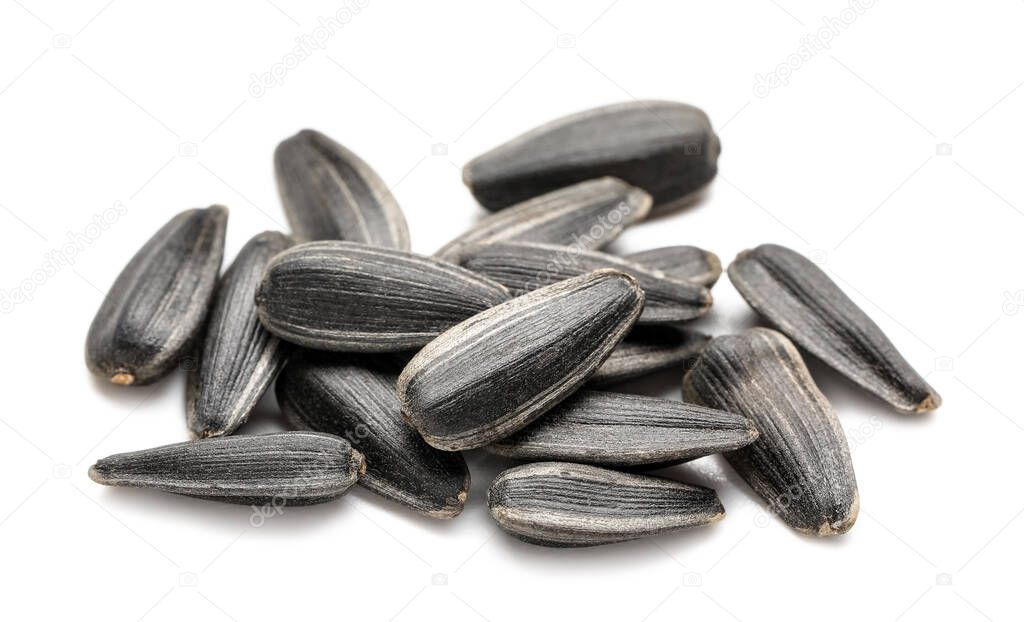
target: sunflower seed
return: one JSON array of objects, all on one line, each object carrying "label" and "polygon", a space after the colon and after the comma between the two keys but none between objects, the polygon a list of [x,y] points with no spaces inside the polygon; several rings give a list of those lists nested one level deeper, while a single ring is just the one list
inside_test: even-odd
[{"label": "sunflower seed", "polygon": [[435,518],[452,518],[463,510],[470,483],[469,471],[461,454],[440,451],[426,444],[420,435],[404,421],[395,392],[398,367],[373,355],[325,355],[308,352],[288,365],[276,384],[277,400],[284,412],[297,427],[336,434],[349,440],[355,448],[367,457],[367,472],[360,479],[360,484],[377,493]]},{"label": "sunflower seed", "polygon": [[651,199],[647,193],[612,177],[583,182],[534,198],[487,217],[439,250],[434,255],[456,263],[463,247],[507,241],[525,241],[557,244],[586,249],[600,248],[618,237],[626,227],[645,218],[650,209]]},{"label": "sunflower seed", "polygon": [[545,287],[483,312],[450,329],[421,350],[403,370],[396,387],[403,412],[429,444],[441,449],[452,451],[482,447],[525,426],[564,399],[585,382],[629,330],[643,308],[643,293],[632,277],[612,270],[601,270]]},{"label": "sunflower seed", "polygon": [[444,261],[399,250],[378,248],[350,242],[326,241],[298,245],[278,255],[269,265],[256,296],[260,319],[268,330],[285,340],[314,349],[342,351],[398,351],[423,345],[458,322],[508,299],[510,294],[503,286],[477,274]]},{"label": "sunflower seed", "polygon": [[694,246],[668,246],[625,255],[625,259],[644,265],[649,269],[658,270],[670,278],[681,280],[702,285],[709,288],[715,284],[721,275],[722,269],[718,256],[711,252]]},{"label": "sunflower seed", "polygon": [[684,364],[696,356],[711,338],[698,332],[667,325],[636,326],[617,347],[589,380],[590,385],[605,385],[620,382]]},{"label": "sunflower seed", "polygon": [[730,464],[788,525],[802,532],[824,536],[846,533],[853,525],[858,514],[859,498],[848,446],[841,426],[831,406],[816,386],[794,345],[779,332],[762,328],[754,328],[743,333],[713,339],[684,378],[684,394],[689,400],[750,417],[760,433],[759,439],[744,448],[724,454]]},{"label": "sunflower seed", "polygon": [[222,259],[228,211],[222,205],[207,208],[187,210],[172,218],[131,259],[111,286],[90,327],[86,345],[86,363],[92,372],[119,385],[144,385],[155,381],[168,374],[191,347],[203,324],[215,286]]},{"label": "sunflower seed", "polygon": [[355,154],[320,132],[306,129],[280,143],[274,153],[275,169],[279,192],[289,223],[301,240],[346,240],[384,247],[408,250],[410,246],[407,224],[399,206],[384,182],[373,169]]},{"label": "sunflower seed", "polygon": [[245,245],[219,282],[201,348],[198,364],[191,369],[187,386],[187,419],[190,432],[198,439],[231,434],[248,419],[249,415],[284,364],[287,346],[263,328],[258,319],[254,297],[265,267],[272,257],[294,244],[289,237],[279,232],[267,231],[254,237]]},{"label": "sunflower seed", "polygon": [[758,436],[750,421],[739,415],[672,400],[628,394],[584,390],[576,393],[526,428],[489,446],[489,450],[499,455],[527,461],[553,460],[625,467],[676,463],[745,446]]},{"label": "sunflower seed", "polygon": [[651,476],[623,473],[593,466],[555,462],[542,462],[515,467],[499,474],[488,490],[488,503],[491,515],[501,528],[517,538],[533,544],[558,547],[592,546],[624,541],[714,523],[724,517],[724,510],[715,490]]},{"label": "sunflower seed", "polygon": [[329,435],[310,432],[287,432],[273,434],[228,436],[175,444],[103,458],[90,468],[89,475],[92,480],[103,485],[149,488],[198,498],[251,505],[307,505],[328,501],[343,495],[366,468],[364,457],[344,439]]},{"label": "sunflower seed", "polygon": [[711,305],[712,299],[710,292],[702,286],[665,278],[641,265],[609,254],[538,243],[506,242],[465,248],[460,255],[460,265],[501,283],[516,296],[562,280],[603,268],[610,268],[632,275],[645,293],[645,307],[638,321],[642,324],[674,322],[689,320],[705,313]]},{"label": "sunflower seed", "polygon": [[798,344],[846,377],[902,411],[914,413],[933,410],[941,404],[941,398],[898,352],[876,324],[814,263],[794,251],[778,245],[766,244],[740,254],[728,269],[730,279],[750,305],[760,314]]},{"label": "sunflower seed", "polygon": [[579,181],[605,175],[617,177],[650,193],[657,212],[690,203],[694,194],[713,179],[716,173],[720,144],[705,113],[697,108],[682,103],[657,101],[634,101],[587,110],[549,122],[474,159],[463,169],[463,178],[479,202],[489,209],[495,210]]}]

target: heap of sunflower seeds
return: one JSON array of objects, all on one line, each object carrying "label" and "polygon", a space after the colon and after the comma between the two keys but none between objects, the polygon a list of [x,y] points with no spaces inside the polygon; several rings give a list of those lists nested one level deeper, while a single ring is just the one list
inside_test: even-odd
[{"label": "heap of sunflower seeds", "polygon": [[[486,495],[491,515],[501,528],[524,541],[547,546],[585,546],[615,542],[717,522],[725,513],[716,491],[644,473],[712,454],[721,454],[776,516],[798,531],[823,536],[848,532],[858,516],[859,496],[845,434],[831,405],[812,379],[798,346],[901,412],[918,413],[935,409],[942,401],[872,321],[811,260],[771,243],[741,253],[726,270],[730,281],[770,326],[712,338],[682,324],[707,313],[722,268],[716,254],[693,246],[671,246],[618,257],[600,250],[632,224],[694,202],[716,175],[720,143],[703,111],[681,103],[650,101],[605,106],[552,121],[484,154],[464,166],[464,181],[481,205],[495,212],[429,256],[412,252],[403,212],[381,178],[357,155],[318,131],[304,130],[282,142],[274,154],[277,182],[292,234],[269,231],[254,236],[221,275],[228,211],[222,205],[182,212],[160,229],[132,258],[113,284],[88,331],[86,357],[89,370],[117,385],[144,385],[163,379],[184,359],[194,359],[187,382],[186,423],[194,440],[100,459],[89,472],[98,484],[148,488],[231,503],[304,505],[334,500],[356,484],[433,518],[453,519],[466,505],[471,477],[461,451],[480,448],[522,463],[499,474]],[[683,369],[683,402],[607,391],[610,384],[671,368]],[[276,399],[293,432],[234,436],[276,378]]]}]

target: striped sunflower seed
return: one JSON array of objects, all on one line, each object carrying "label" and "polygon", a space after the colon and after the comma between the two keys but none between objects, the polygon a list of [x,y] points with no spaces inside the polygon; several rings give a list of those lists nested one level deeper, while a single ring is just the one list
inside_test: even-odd
[{"label": "striped sunflower seed", "polygon": [[86,346],[86,363],[92,372],[119,385],[142,385],[151,383],[168,374],[191,347],[203,324],[215,287],[222,259],[228,210],[221,205],[207,208],[187,210],[175,216],[150,238],[128,263],[112,285],[90,326]]},{"label": "striped sunflower seed", "polygon": [[651,198],[647,193],[614,178],[602,178],[583,182],[539,196],[487,217],[439,250],[434,256],[457,262],[460,251],[465,247],[498,242],[521,241],[549,243],[588,249],[600,248],[618,237],[626,227],[644,219],[650,210]]},{"label": "striped sunflower seed", "polygon": [[583,547],[619,542],[714,523],[724,517],[724,510],[715,490],[652,476],[623,473],[593,466],[555,462],[542,462],[515,467],[499,474],[488,490],[488,503],[491,515],[501,528],[515,537],[532,544],[557,547]]},{"label": "striped sunflower seed", "polygon": [[710,337],[701,333],[668,325],[636,326],[618,346],[589,380],[590,385],[607,385],[635,378],[666,369],[682,365],[696,356],[709,341]]},{"label": "striped sunflower seed", "polygon": [[274,153],[275,169],[279,192],[289,222],[297,237],[304,241],[321,240],[346,240],[407,251],[410,247],[408,228],[400,207],[384,182],[373,169],[355,154],[320,132],[306,129],[280,143]]},{"label": "striped sunflower seed", "polygon": [[917,413],[933,410],[941,404],[941,398],[898,352],[876,324],[813,262],[792,250],[778,245],[767,244],[741,253],[728,269],[730,279],[750,305],[760,314],[799,345],[854,382],[904,412]]},{"label": "striped sunflower seed", "polygon": [[464,182],[483,206],[495,210],[579,181],[606,175],[616,177],[647,191],[653,198],[655,211],[665,211],[691,202],[697,192],[716,176],[720,144],[706,114],[698,108],[675,102],[653,101],[634,101],[587,110],[552,121],[510,141],[472,160],[463,170]]},{"label": "striped sunflower seed", "polygon": [[629,394],[584,390],[576,393],[526,428],[489,446],[489,450],[499,455],[526,461],[555,460],[623,467],[670,464],[740,448],[752,442],[759,435],[749,420],[740,415],[677,401]]},{"label": "striped sunflower seed", "polygon": [[248,419],[249,415],[284,364],[287,345],[264,329],[258,319],[254,296],[266,266],[273,257],[294,244],[290,237],[278,232],[266,231],[254,237],[245,245],[219,282],[210,314],[197,365],[191,369],[187,386],[187,419],[189,430],[194,437],[201,438],[231,434]]},{"label": "striped sunflower seed", "polygon": [[680,245],[656,248],[626,255],[626,259],[643,265],[651,269],[660,271],[670,278],[698,284],[710,288],[715,284],[721,275],[722,269],[718,256],[712,252],[693,246]]},{"label": "striped sunflower seed", "polygon": [[92,480],[102,485],[148,488],[205,499],[250,505],[308,505],[332,500],[344,494],[367,468],[363,456],[342,438],[311,432],[287,432],[274,434],[228,436],[175,444],[103,458],[90,468],[89,475]]},{"label": "striped sunflower seed", "polygon": [[631,327],[643,308],[643,293],[632,277],[612,270],[600,270],[543,288],[484,311],[449,330],[423,348],[402,371],[396,387],[403,412],[428,443],[443,450],[454,451],[481,447],[521,429],[574,392],[602,363]]},{"label": "striped sunflower seed", "polygon": [[538,243],[506,242],[465,248],[459,257],[462,266],[503,284],[516,296],[554,283],[599,269],[610,268],[629,274],[635,278],[645,294],[645,306],[638,323],[647,324],[686,321],[706,313],[713,301],[709,290],[702,286],[666,278],[657,272],[652,272],[642,265],[609,254]]},{"label": "striped sunflower seed", "polygon": [[820,536],[843,534],[853,526],[859,509],[859,497],[848,445],[842,428],[831,406],[816,386],[794,345],[783,335],[773,330],[754,328],[743,333],[713,339],[684,378],[684,395],[689,400],[750,417],[760,434],[756,442],[724,455],[731,465],[768,504],[770,509],[795,530]]},{"label": "striped sunflower seed", "polygon": [[308,352],[287,366],[276,385],[277,399],[284,413],[297,427],[335,434],[349,440],[367,459],[367,472],[359,479],[361,485],[381,495],[434,518],[446,519],[455,517],[463,510],[470,486],[470,474],[461,454],[442,451],[428,445],[416,431],[404,421],[395,391],[395,384],[399,367],[381,359],[380,355],[325,355]]},{"label": "striped sunflower seed", "polygon": [[298,245],[280,254],[270,262],[256,296],[260,319],[267,329],[282,339],[314,349],[341,351],[398,351],[421,346],[464,319],[507,300],[511,296],[503,286],[475,273],[444,261],[407,252],[339,241],[323,241]]}]

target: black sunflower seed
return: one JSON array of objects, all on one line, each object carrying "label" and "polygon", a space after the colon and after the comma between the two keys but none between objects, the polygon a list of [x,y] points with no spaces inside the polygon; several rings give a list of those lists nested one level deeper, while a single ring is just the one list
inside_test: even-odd
[{"label": "black sunflower seed", "polygon": [[168,374],[192,346],[207,314],[221,265],[228,212],[222,205],[208,208],[187,210],[172,218],[130,260],[109,290],[90,327],[86,345],[86,363],[92,372],[118,385],[144,385],[155,381]]},{"label": "black sunflower seed", "polygon": [[779,332],[756,327],[743,333],[713,339],[684,378],[684,394],[689,400],[750,417],[760,434],[756,441],[740,449],[724,454],[730,464],[787,524],[802,532],[823,536],[843,534],[853,526],[859,509],[859,498],[849,450],[843,430],[831,406],[815,385],[795,346]]},{"label": "black sunflower seed", "polygon": [[450,451],[482,447],[525,426],[574,392],[602,363],[631,327],[643,308],[643,294],[632,277],[610,270],[600,270],[531,292],[483,312],[449,330],[423,348],[403,370],[396,387],[404,413],[430,445]]},{"label": "black sunflower seed", "polygon": [[330,355],[307,352],[289,363],[276,384],[277,399],[283,411],[296,426],[343,436],[367,458],[367,471],[360,479],[360,484],[377,493],[435,518],[451,518],[462,512],[469,489],[470,475],[461,454],[442,451],[428,445],[416,431],[404,421],[395,391],[395,384],[400,367],[382,359],[380,355]]},{"label": "black sunflower seed", "polygon": [[702,285],[709,288],[715,284],[721,275],[722,269],[720,261],[717,255],[709,251],[693,246],[681,245],[662,247],[625,255],[626,259],[643,265],[651,269],[660,271],[670,278],[686,281]]},{"label": "black sunflower seed", "polygon": [[701,333],[668,325],[636,326],[618,346],[589,380],[590,385],[606,385],[635,378],[673,367],[682,365],[696,356],[709,341],[710,337]]}]

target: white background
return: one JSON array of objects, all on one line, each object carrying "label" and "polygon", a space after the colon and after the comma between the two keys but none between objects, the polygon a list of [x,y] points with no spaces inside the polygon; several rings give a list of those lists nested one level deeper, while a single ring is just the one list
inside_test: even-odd
[{"label": "white background", "polygon": [[[751,0],[744,2],[409,2],[373,0],[343,16],[345,25],[319,25],[342,5],[329,3],[68,1],[0,1],[0,221],[4,408],[0,428],[0,586],[2,618],[61,618],[91,614],[121,620],[336,618],[366,620],[678,619],[751,621],[768,617],[894,620],[1019,620],[1024,499],[1019,454],[1024,435],[1018,408],[1024,316],[1021,158],[1024,3],[1008,0],[955,3],[881,1],[857,15],[836,0]],[[763,513],[760,504],[718,457],[671,469],[668,475],[717,487],[729,515],[712,528],[587,550],[550,550],[520,543],[497,530],[481,501],[501,461],[471,454],[474,485],[465,514],[447,524],[419,517],[359,489],[334,504],[287,510],[254,528],[251,509],[134,490],[104,489],[87,480],[88,465],[107,454],[185,440],[182,373],[152,387],[121,389],[94,381],[83,366],[83,341],[93,313],[126,260],[164,222],[184,207],[229,204],[228,260],[253,233],[284,226],[270,160],[275,143],[304,127],[318,128],[355,150],[380,172],[407,213],[415,250],[430,253],[482,214],[459,179],[465,161],[530,127],[569,112],[635,97],[690,102],[708,111],[722,140],[721,172],[701,206],[630,229],[613,247],[617,252],[685,242],[714,250],[727,262],[741,249],[772,240],[813,256],[880,325],[946,399],[939,412],[918,418],[895,414],[826,369],[812,368],[851,437],[862,502],[860,519],[850,534],[823,542],[798,535]],[[698,326],[718,335],[757,321],[723,276],[711,315]],[[301,36],[325,36],[325,43],[260,92],[251,81],[284,61]],[[835,33],[828,49],[790,58],[825,19]],[[756,74],[767,75],[789,59],[788,84],[755,95]],[[627,388],[678,398],[678,373]],[[275,405],[266,400],[246,431],[278,429]],[[116,204],[125,213],[99,232],[89,223]],[[46,269],[56,252],[69,260]]]}]

